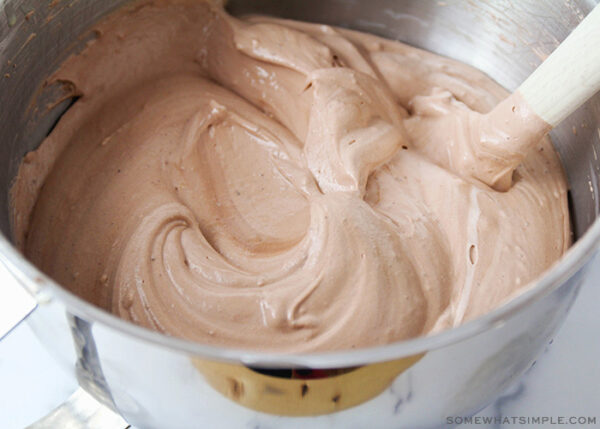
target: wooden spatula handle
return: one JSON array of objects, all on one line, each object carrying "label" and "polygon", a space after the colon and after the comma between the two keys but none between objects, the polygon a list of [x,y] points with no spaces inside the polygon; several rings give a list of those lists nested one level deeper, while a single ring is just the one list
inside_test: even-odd
[{"label": "wooden spatula handle", "polygon": [[594,8],[588,15],[567,38],[534,72],[519,88],[518,90],[538,116],[548,123],[551,127],[555,127],[589,98],[600,90],[600,5]]}]

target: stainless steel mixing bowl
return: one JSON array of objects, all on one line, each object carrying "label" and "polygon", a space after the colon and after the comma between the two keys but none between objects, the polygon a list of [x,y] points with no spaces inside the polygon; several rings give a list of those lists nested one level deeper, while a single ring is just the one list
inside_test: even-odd
[{"label": "stainless steel mixing bowl", "polygon": [[[598,181],[600,134],[600,96],[596,96],[552,133],[570,182],[573,228],[577,242],[557,265],[531,286],[528,292],[485,316],[441,334],[363,350],[309,355],[280,355],[210,347],[160,335],[121,320],[77,298],[37,270],[11,244],[8,198],[10,185],[23,154],[37,147],[72,99],[50,109],[46,106],[60,96],[60,89],[43,85],[45,79],[67,55],[78,50],[94,33],[85,33],[91,24],[126,1],[120,0],[0,0],[0,229],[0,258],[20,285],[35,297],[38,307],[27,319],[41,340],[92,397],[123,416],[130,423],[141,428],[206,427],[220,421],[220,427],[302,428],[311,427],[365,428],[428,427],[444,424],[446,417],[468,415],[481,409],[524,373],[557,330],[575,298],[600,237]],[[387,36],[460,60],[479,68],[512,91],[597,3],[583,0],[522,1],[312,0],[232,0],[228,6],[233,13],[256,12],[344,26]],[[337,369],[318,379],[290,379],[290,369]],[[56,428],[64,424],[65,409],[52,420]],[[77,400],[69,411],[82,404]]]}]

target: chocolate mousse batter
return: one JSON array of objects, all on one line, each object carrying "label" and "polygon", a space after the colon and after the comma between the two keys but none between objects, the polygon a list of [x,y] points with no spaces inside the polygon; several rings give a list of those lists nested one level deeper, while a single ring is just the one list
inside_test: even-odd
[{"label": "chocolate mousse batter", "polygon": [[[99,36],[80,54],[67,60],[49,81],[66,83],[80,97],[38,149],[26,155],[13,188],[14,237],[26,256],[51,277],[81,297],[135,323],[171,335],[217,345],[292,352],[354,348],[387,343],[446,329],[488,312],[521,291],[564,253],[570,243],[566,184],[559,161],[547,137],[526,153],[516,153],[507,169],[502,162],[501,137],[494,151],[473,147],[472,137],[485,127],[489,111],[508,94],[485,75],[465,65],[395,42],[339,28],[262,17],[232,18],[214,4],[192,0],[139,2],[102,21],[95,30]],[[479,181],[473,167],[490,179]]]}]

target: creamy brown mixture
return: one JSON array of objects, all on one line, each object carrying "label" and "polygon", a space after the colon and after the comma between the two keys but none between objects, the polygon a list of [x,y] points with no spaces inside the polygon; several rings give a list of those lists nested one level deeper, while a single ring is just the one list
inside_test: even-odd
[{"label": "creamy brown mixture", "polygon": [[519,292],[563,254],[570,242],[565,180],[557,157],[547,137],[526,152],[502,149],[514,136],[502,133],[511,126],[526,135],[527,114],[515,123],[510,115],[523,109],[516,100],[509,100],[499,123],[485,114],[508,94],[483,74],[465,65],[396,42],[338,28],[262,17],[235,19],[207,3],[190,0],[145,2],[121,12],[98,25],[98,38],[82,53],[66,61],[50,81],[69,82],[80,97],[37,151],[26,155],[13,190],[15,236],[25,254],[50,276],[81,297],[138,324],[172,335],[211,344],[298,352],[362,347],[405,339],[452,327],[489,311]]}]

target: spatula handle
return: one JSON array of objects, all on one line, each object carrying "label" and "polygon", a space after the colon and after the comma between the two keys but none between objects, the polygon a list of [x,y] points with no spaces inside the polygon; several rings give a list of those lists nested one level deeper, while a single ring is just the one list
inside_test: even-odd
[{"label": "spatula handle", "polygon": [[548,58],[534,71],[518,90],[538,116],[548,123],[551,127],[555,127],[588,99],[600,90],[600,5],[594,8],[588,15]]}]

